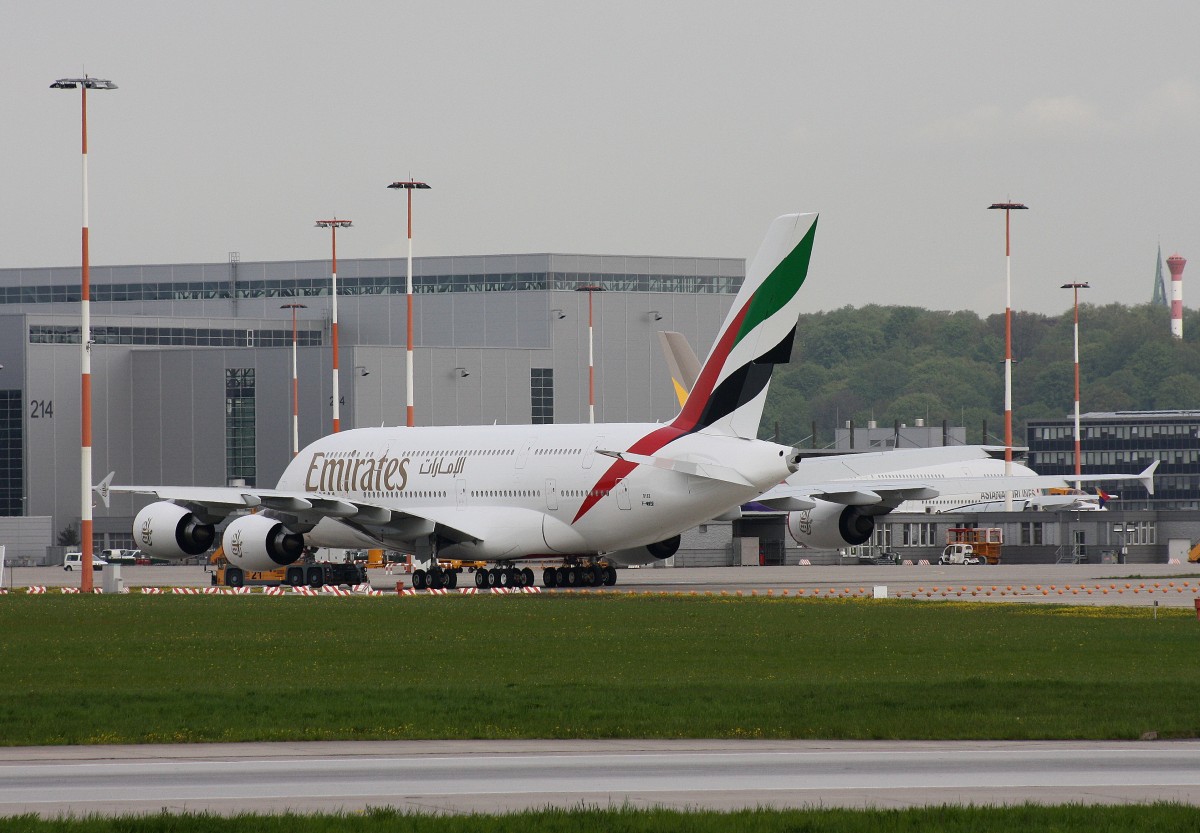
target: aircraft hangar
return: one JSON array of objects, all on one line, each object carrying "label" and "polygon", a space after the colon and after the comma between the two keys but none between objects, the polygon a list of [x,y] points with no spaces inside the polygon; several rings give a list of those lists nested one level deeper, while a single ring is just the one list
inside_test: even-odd
[{"label": "aircraft hangar", "polygon": [[[292,308],[296,304],[299,447],[333,430],[332,284],[329,260],[246,262],[231,255],[229,262],[91,267],[93,479],[115,470],[114,483],[272,486],[292,456]],[[655,332],[666,329],[681,331],[703,356],[744,278],[743,259],[565,254],[414,258],[414,420],[417,425],[521,424],[588,421],[589,305],[593,324],[596,423],[670,420],[678,406]],[[0,518],[48,518],[55,533],[78,522],[80,467],[80,269],[76,268],[0,269]],[[405,423],[406,260],[338,258],[339,410],[342,429]],[[132,547],[131,522],[143,499],[115,495],[111,507],[95,505],[95,548]]]},{"label": "aircraft hangar", "polygon": [[[297,314],[299,447],[332,430],[332,285],[329,260],[245,262],[231,255],[229,262],[91,267],[94,480],[114,470],[117,483],[148,485],[273,485],[291,457],[292,308]],[[414,259],[414,412],[416,425],[526,424],[588,421],[589,304],[593,318],[596,422],[666,421],[678,408],[656,332],[679,330],[703,357],[745,276],[742,259],[564,254],[527,254]],[[0,535],[17,563],[43,564],[58,533],[79,523],[80,421],[79,268],[0,269]],[[869,545],[840,552],[797,549],[780,518],[713,521],[686,532],[673,564],[688,565],[839,563],[888,551],[910,560],[936,559],[948,527],[984,522],[1004,528],[1006,561],[1044,562],[1067,558],[1161,561],[1186,555],[1187,543],[1200,539],[1200,512],[1137,507],[1142,511],[976,517],[892,514],[881,520]],[[339,406],[342,429],[405,422],[406,260],[338,258]],[[110,508],[95,501],[94,548],[133,547],[131,521],[145,499],[115,495]]]}]

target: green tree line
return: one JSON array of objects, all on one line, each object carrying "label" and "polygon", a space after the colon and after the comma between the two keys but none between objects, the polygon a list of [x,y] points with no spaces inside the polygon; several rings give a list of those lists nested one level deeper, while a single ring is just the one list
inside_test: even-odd
[{"label": "green tree line", "polygon": [[[809,446],[815,421],[817,446],[831,445],[835,428],[853,419],[857,427],[874,418],[882,427],[924,419],[928,425],[965,426],[968,442],[1003,443],[1004,371],[1004,314],[981,317],[970,311],[933,311],[912,307],[871,305],[801,315],[791,363],[776,368],[761,429],[764,438],[778,434],[781,441]],[[1080,305],[1081,411],[1200,409],[1200,311],[1185,310],[1183,341],[1170,337],[1168,310],[1160,306]],[[1066,418],[1074,411],[1073,311],[1057,316],[1015,311],[1012,322],[1014,443],[1024,445],[1027,420]]]}]

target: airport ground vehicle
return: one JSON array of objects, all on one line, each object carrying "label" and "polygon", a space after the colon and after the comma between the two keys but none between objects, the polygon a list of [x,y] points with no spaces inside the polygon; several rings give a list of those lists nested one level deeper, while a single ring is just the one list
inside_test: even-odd
[{"label": "airport ground vehicle", "polygon": [[938,560],[938,564],[999,564],[1002,544],[1002,530],[998,528],[949,528],[947,532],[947,544]]},{"label": "airport ground vehicle", "polygon": [[[69,552],[64,555],[63,569],[69,572],[82,567],[82,553],[78,552]],[[92,564],[93,571],[98,571],[110,563],[97,555],[93,555]]]},{"label": "airport ground vehicle", "polygon": [[367,582],[367,575],[363,564],[355,562],[339,562],[317,561],[308,553],[293,564],[272,570],[250,571],[229,563],[222,548],[218,547],[209,560],[214,568],[210,580],[212,585],[233,587],[250,586],[276,586],[281,585],[319,587],[326,585],[359,585]]},{"label": "airport ground vehicle", "polygon": [[138,557],[142,554],[138,550],[130,549],[106,549],[101,551],[100,555],[107,563],[127,565],[136,565]]}]

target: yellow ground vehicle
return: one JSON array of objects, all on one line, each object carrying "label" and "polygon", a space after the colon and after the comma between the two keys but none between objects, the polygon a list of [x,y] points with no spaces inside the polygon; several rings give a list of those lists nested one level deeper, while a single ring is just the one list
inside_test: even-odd
[{"label": "yellow ground vehicle", "polygon": [[232,587],[251,586],[276,586],[281,585],[319,587],[326,585],[358,585],[369,581],[363,564],[351,562],[342,563],[317,561],[308,553],[294,564],[269,571],[246,571],[228,562],[222,548],[218,547],[209,560],[214,569],[211,576],[211,585]]}]

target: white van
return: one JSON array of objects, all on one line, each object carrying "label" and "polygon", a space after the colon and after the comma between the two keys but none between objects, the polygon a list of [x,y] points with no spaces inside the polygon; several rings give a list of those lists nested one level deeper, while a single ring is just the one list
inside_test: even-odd
[{"label": "white van", "polygon": [[[75,569],[80,569],[82,565],[82,553],[78,552],[69,552],[64,555],[63,569],[66,571],[71,571]],[[93,555],[92,561],[93,571],[99,571],[109,563],[97,555]]]}]

